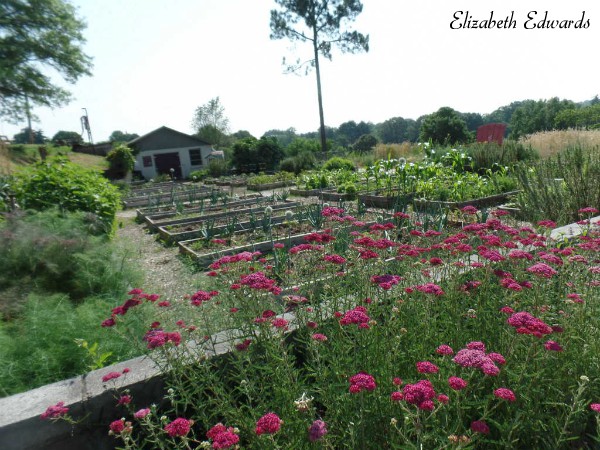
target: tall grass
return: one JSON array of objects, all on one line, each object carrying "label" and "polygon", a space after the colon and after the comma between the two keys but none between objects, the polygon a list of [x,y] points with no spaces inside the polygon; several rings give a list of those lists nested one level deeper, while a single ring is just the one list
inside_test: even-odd
[{"label": "tall grass", "polygon": [[567,130],[560,130],[541,132],[523,137],[519,142],[526,146],[530,146],[538,152],[542,158],[547,158],[556,154],[568,148],[578,147],[587,148],[600,147],[600,130],[589,130],[569,129]]},{"label": "tall grass", "polygon": [[561,225],[580,220],[579,209],[589,207],[600,209],[600,147],[589,149],[579,146],[563,151],[547,158],[532,166],[522,165],[515,172],[522,193],[518,196],[518,204],[521,210],[528,219],[534,221],[544,219],[553,221]]},{"label": "tall grass", "polygon": [[[83,339],[91,344],[99,343],[99,353],[112,353],[103,363],[109,364],[135,356],[137,352],[131,347],[130,342],[116,334],[108,333],[98,325],[102,320],[106,310],[115,307],[121,300],[111,299],[104,297],[91,297],[77,306],[64,294],[30,294],[18,319],[7,322],[0,322],[0,396],[10,395],[87,372],[94,365],[85,349],[78,347],[75,339]],[[138,326],[139,332],[143,332],[142,326]]]}]

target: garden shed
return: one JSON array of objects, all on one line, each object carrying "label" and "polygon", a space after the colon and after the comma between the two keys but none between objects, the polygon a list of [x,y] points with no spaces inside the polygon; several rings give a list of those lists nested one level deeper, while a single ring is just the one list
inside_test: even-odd
[{"label": "garden shed", "polygon": [[162,174],[172,174],[178,179],[187,178],[191,172],[207,167],[210,160],[216,158],[223,159],[223,152],[214,150],[211,144],[197,137],[186,134],[167,127],[163,126],[129,142],[128,146],[133,149],[136,155],[135,168],[145,179],[150,179]]}]

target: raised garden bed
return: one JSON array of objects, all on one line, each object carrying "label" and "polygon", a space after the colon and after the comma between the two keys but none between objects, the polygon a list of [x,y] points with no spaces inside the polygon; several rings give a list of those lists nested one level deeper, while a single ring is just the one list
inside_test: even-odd
[{"label": "raised garden bed", "polygon": [[330,188],[320,189],[299,189],[295,188],[297,189],[290,189],[290,195],[295,196],[304,197],[319,196],[324,192],[335,192],[335,190]]},{"label": "raised garden bed", "polygon": [[150,194],[143,196],[129,197],[123,200],[122,201],[124,208],[131,208],[154,204],[158,205],[162,204],[171,203],[175,201],[193,201],[210,197],[215,190],[204,186],[196,189],[177,189],[172,192],[161,192],[154,194]]},{"label": "raised garden bed", "polygon": [[270,203],[262,205],[258,205],[254,207],[245,205],[241,206],[239,209],[229,208],[220,212],[216,212],[209,214],[204,214],[200,213],[196,218],[188,216],[184,218],[173,216],[169,218],[160,218],[154,219],[147,216],[145,220],[150,230],[155,231],[161,226],[173,225],[196,222],[204,222],[208,220],[249,213],[254,212],[263,212],[265,207],[269,206],[275,211],[283,209],[287,209],[296,207],[301,203],[286,201],[281,203]]},{"label": "raised garden bed", "polygon": [[[237,200],[230,200],[225,205],[220,201],[202,206],[197,202],[183,202],[180,209],[172,205],[167,205],[160,207],[154,207],[140,208],[136,210],[138,220],[145,221],[147,216],[152,219],[167,218],[183,214],[199,213],[246,205],[258,204],[262,201],[269,201],[269,197],[263,197],[258,194],[252,194],[247,196],[241,197]],[[202,199],[203,203],[206,199]]]},{"label": "raised garden bed", "polygon": [[[199,221],[189,222],[168,226],[158,226],[158,232],[161,239],[165,242],[170,244],[185,240],[189,240],[202,237],[207,221],[203,218]],[[210,228],[211,236],[218,236],[232,231],[237,232],[261,228],[264,215],[264,210],[256,213],[256,221],[253,223],[248,220],[250,215],[249,213],[240,214],[237,222],[231,226],[227,224],[222,219],[220,224],[214,225]],[[274,217],[271,217],[271,225],[276,225],[283,224],[287,219],[285,214]],[[296,207],[288,207],[284,211],[293,211]],[[281,209],[275,210],[273,211],[281,211]]]},{"label": "raised garden bed", "polygon": [[398,205],[404,205],[411,202],[414,197],[414,193],[399,195],[397,192],[390,195],[383,195],[373,191],[372,193],[360,194],[358,198],[361,203],[362,203],[367,207],[373,207],[387,209],[391,209]]},{"label": "raised garden bed", "polygon": [[[274,243],[280,242],[284,244],[288,250],[292,246],[298,245],[306,242],[305,238],[316,230],[311,228],[309,224],[304,224],[304,226],[290,228],[287,226],[274,226],[272,229],[272,239],[268,239],[263,236],[259,239],[260,233],[250,233],[246,236],[239,234],[234,235],[238,242],[242,242],[244,238],[251,241],[256,241],[239,245],[235,245],[219,249],[213,248],[201,248],[207,242],[203,239],[195,239],[182,241],[178,242],[179,250],[181,254],[191,257],[198,266],[202,268],[206,268],[216,260],[223,256],[231,255],[246,251],[266,253],[272,252]],[[371,222],[364,225],[367,226],[373,223]]]},{"label": "raised garden bed", "polygon": [[262,191],[269,190],[282,187],[290,186],[294,184],[294,181],[290,180],[288,181],[280,181],[271,183],[263,184],[248,184],[246,189],[253,191]]},{"label": "raised garden bed", "polygon": [[519,191],[512,191],[494,195],[460,202],[442,201],[438,201],[422,199],[417,199],[413,200],[413,205],[416,211],[436,211],[450,209],[461,209],[469,205],[479,209],[501,205],[507,201],[510,196],[516,195]]}]

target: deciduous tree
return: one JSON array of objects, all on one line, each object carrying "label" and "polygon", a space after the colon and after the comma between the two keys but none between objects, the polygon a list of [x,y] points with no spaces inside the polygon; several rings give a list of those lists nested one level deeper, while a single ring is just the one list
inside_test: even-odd
[{"label": "deciduous tree", "polygon": [[76,16],[74,7],[65,0],[1,0],[0,5],[0,117],[16,123],[29,115],[29,107],[38,106],[56,107],[65,105],[70,99],[69,92],[56,84],[47,69],[51,69],[69,83],[75,83],[80,77],[91,73],[91,58],[84,53],[81,47],[85,41],[82,32],[85,27],[84,22]]},{"label": "deciduous tree", "polygon": [[[323,152],[327,150],[319,59],[320,55],[330,60],[332,59],[332,50],[335,46],[343,52],[353,53],[361,51],[369,51],[369,36],[347,29],[347,23],[352,21],[362,12],[363,6],[360,0],[274,0],[280,8],[272,10],[270,19],[271,39],[281,39],[286,38],[292,41],[309,42],[312,46],[313,59],[307,62],[309,67],[314,67],[316,72],[317,89],[320,123],[320,130],[321,148]],[[291,71],[295,71],[307,63],[298,63],[287,67]]]},{"label": "deciduous tree", "polygon": [[215,97],[205,104],[196,108],[192,122],[192,126],[196,133],[200,133],[203,128],[210,126],[217,130],[223,134],[227,134],[229,130],[229,120],[225,114],[225,109],[221,103],[219,97]]},{"label": "deciduous tree", "polygon": [[465,122],[455,110],[449,107],[442,107],[436,112],[426,117],[423,121],[421,128],[421,139],[425,141],[432,140],[434,143],[443,144],[463,143],[469,140],[469,133]]}]

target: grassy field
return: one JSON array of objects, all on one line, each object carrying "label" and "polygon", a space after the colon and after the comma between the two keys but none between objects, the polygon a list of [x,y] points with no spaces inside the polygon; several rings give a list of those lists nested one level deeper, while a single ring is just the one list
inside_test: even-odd
[{"label": "grassy field", "polygon": [[[6,175],[14,172],[23,167],[41,160],[38,149],[40,145],[16,145],[12,146],[2,146],[0,149],[0,174]],[[95,170],[102,171],[108,168],[108,164],[105,157],[72,152],[70,147],[66,146],[57,146],[48,145],[46,147],[48,151],[48,156],[61,155],[65,155],[73,162],[83,167]]]},{"label": "grassy field", "polygon": [[556,154],[562,150],[579,146],[586,148],[600,147],[600,130],[584,130],[571,129],[567,130],[558,130],[554,131],[540,132],[524,137],[520,142],[527,146],[529,145],[539,152],[541,158],[546,158]]}]

